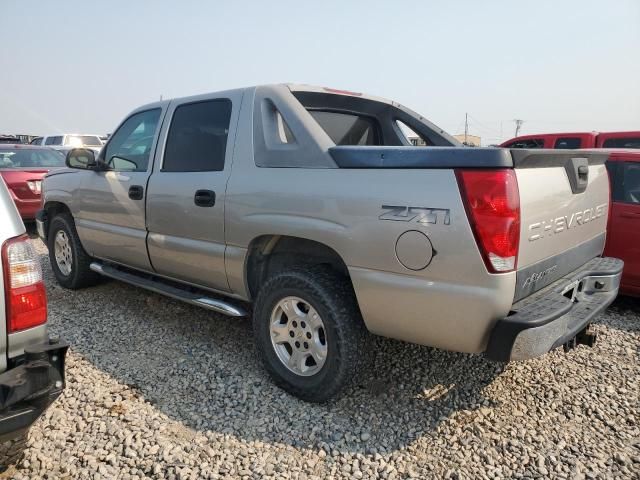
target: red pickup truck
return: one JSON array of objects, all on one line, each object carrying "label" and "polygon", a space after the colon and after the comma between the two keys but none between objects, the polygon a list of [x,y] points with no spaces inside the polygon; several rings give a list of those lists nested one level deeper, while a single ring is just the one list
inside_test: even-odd
[{"label": "red pickup truck", "polygon": [[521,136],[512,138],[499,146],[509,148],[547,148],[558,149],[581,148],[612,148],[607,164],[611,185],[611,204],[605,255],[622,259],[625,263],[620,290],[623,294],[640,296],[640,152],[632,149],[640,149],[640,131],[628,131],[630,132],[588,133],[556,133]]},{"label": "red pickup truck", "polygon": [[622,259],[625,263],[620,291],[629,295],[640,296],[640,151],[624,150],[611,151],[607,164],[611,185],[611,204],[606,245],[604,255]]},{"label": "red pickup truck", "polygon": [[608,132],[604,133],[594,132],[554,133],[528,135],[515,137],[501,144],[500,147],[513,148],[525,148],[529,149],[536,148],[565,149],[588,148],[623,148],[640,149],[640,131],[629,131],[625,132]]}]

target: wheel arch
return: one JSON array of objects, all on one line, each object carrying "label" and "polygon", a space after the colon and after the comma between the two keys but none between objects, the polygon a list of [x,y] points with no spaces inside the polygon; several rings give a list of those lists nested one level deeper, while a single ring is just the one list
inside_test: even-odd
[{"label": "wheel arch", "polygon": [[321,242],[301,237],[285,235],[269,234],[256,237],[249,243],[245,264],[245,281],[248,295],[250,299],[255,299],[262,283],[272,275],[289,267],[303,266],[328,265],[335,271],[348,280],[349,284],[353,287],[347,265],[339,253],[331,247]]},{"label": "wheel arch", "polygon": [[55,216],[65,213],[72,217],[71,211],[69,207],[63,202],[55,200],[51,200],[46,202],[43,207],[45,214],[43,219],[44,227],[45,240],[48,240],[49,229],[51,221]]}]

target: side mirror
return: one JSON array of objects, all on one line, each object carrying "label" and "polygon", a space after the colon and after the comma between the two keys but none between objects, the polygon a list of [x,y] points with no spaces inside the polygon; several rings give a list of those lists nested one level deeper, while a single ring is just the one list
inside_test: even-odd
[{"label": "side mirror", "polygon": [[94,151],[86,148],[74,148],[67,153],[65,162],[67,167],[76,169],[93,170],[99,170],[99,164],[96,160]]}]

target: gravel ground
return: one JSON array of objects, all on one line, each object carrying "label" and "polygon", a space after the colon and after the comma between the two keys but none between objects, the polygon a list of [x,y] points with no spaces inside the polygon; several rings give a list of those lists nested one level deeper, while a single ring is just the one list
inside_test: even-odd
[{"label": "gravel ground", "polygon": [[450,353],[384,339],[375,339],[376,354],[370,372],[336,401],[323,405],[306,404],[274,388],[255,357],[249,321],[225,318],[115,281],[81,291],[65,291],[54,283],[43,245],[34,239],[43,257],[48,286],[51,329],[71,341],[65,393],[32,428],[24,461],[3,476],[19,479],[60,478],[162,478],[189,479],[212,478],[612,478],[640,478],[640,301],[620,298],[598,321],[599,342],[593,350],[583,346],[567,355],[558,351],[529,362],[509,364],[505,369],[476,355]]}]

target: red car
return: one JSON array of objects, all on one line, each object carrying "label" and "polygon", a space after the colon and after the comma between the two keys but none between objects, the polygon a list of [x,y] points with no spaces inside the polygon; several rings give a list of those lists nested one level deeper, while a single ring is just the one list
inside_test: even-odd
[{"label": "red car", "polygon": [[19,144],[0,144],[0,175],[4,180],[23,220],[24,221],[33,221],[41,203],[41,180],[46,173],[53,169],[65,166],[65,158],[63,154],[50,148]]},{"label": "red car", "polygon": [[605,252],[605,256],[613,256],[621,259],[625,262],[620,292],[629,295],[640,296],[640,152],[631,150],[627,151],[611,151],[607,165],[611,183],[611,199],[612,199]]},{"label": "red car", "polygon": [[584,132],[562,133],[552,133],[518,136],[504,142],[499,146],[509,148],[525,148],[529,149],[536,148],[565,149],[590,148],[640,148],[640,131],[627,131],[625,132]]}]

